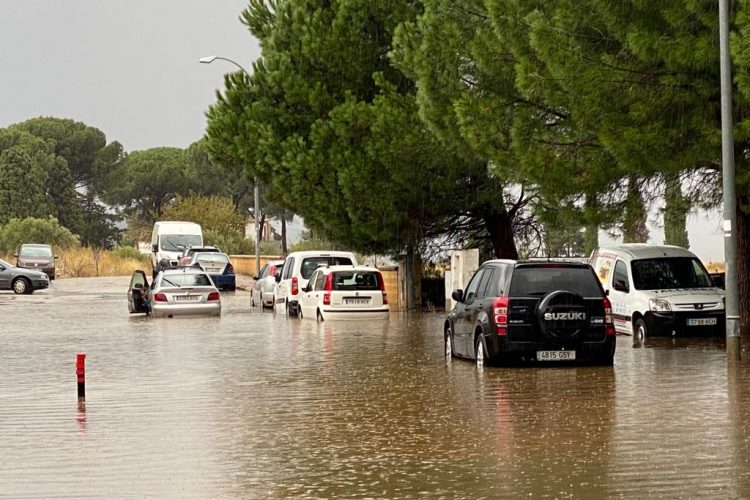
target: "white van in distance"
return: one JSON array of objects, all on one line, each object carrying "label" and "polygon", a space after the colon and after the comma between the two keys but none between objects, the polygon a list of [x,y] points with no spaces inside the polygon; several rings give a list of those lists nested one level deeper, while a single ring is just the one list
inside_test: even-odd
[{"label": "white van in distance", "polygon": [[192,222],[176,221],[156,221],[153,227],[151,242],[151,262],[154,279],[159,271],[172,267],[176,267],[183,249],[192,246],[203,246],[202,229],[200,225]]},{"label": "white van in distance", "polygon": [[590,262],[608,294],[611,303],[615,328],[617,333],[640,336],[723,335],[725,331],[725,319],[724,290],[715,287],[709,274],[699,259],[687,249],[671,245],[622,244],[598,248],[591,255]]}]

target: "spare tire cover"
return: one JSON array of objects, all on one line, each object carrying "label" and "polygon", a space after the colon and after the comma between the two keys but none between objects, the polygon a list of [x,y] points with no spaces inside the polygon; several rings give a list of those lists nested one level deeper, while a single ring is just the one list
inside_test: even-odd
[{"label": "spare tire cover", "polygon": [[560,340],[572,339],[587,327],[588,320],[585,301],[581,296],[572,292],[560,290],[552,292],[543,297],[537,308],[537,317],[541,332],[547,337]]}]

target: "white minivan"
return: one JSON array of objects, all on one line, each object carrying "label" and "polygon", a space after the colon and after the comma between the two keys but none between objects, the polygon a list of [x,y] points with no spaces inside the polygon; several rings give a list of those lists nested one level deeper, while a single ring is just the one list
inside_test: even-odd
[{"label": "white minivan", "polygon": [[310,278],[319,267],[326,267],[344,265],[358,265],[355,253],[347,251],[302,251],[291,253],[286,257],[275,288],[275,311],[283,307],[289,316],[298,316],[299,308],[299,300],[302,289],[306,287]]},{"label": "white minivan", "polygon": [[154,279],[160,270],[176,267],[182,255],[183,250],[192,246],[203,246],[203,240],[202,229],[200,225],[192,222],[176,221],[156,221],[153,226],[151,242],[151,264]]},{"label": "white minivan", "polygon": [[638,336],[723,335],[725,330],[725,316],[724,291],[714,285],[711,278],[700,260],[689,250],[677,246],[638,244],[621,244],[598,248],[591,254],[590,263],[607,292],[611,303],[615,328],[618,333]]}]

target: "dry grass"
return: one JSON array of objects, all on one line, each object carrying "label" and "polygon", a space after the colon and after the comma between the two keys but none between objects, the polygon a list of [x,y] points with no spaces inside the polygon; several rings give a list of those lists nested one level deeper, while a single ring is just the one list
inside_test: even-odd
[{"label": "dry grass", "polygon": [[[58,258],[56,262],[56,278],[81,277],[110,276],[128,276],[138,269],[145,270],[150,277],[150,263],[147,255],[140,259],[122,256],[116,252],[104,250],[99,250],[98,275],[97,271],[97,263],[94,257],[93,249],[80,247],[72,249],[57,251]],[[15,258],[10,255],[0,257],[10,263],[15,264]]]},{"label": "dry grass", "polygon": [[72,277],[117,276],[128,276],[138,269],[148,270],[150,266],[148,256],[138,259],[119,255],[115,252],[104,250],[99,251],[98,267],[95,259],[93,250],[89,248],[77,248],[57,252],[59,256],[57,263],[57,276],[61,278]]}]

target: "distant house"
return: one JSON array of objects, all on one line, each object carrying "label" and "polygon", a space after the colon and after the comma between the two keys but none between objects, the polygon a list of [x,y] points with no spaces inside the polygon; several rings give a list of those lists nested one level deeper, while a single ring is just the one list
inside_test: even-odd
[{"label": "distant house", "polygon": [[[268,218],[266,218],[264,222],[264,227],[262,233],[263,234],[262,241],[272,241],[279,240],[280,236],[275,232]],[[248,214],[245,225],[245,238],[255,241],[256,240],[255,227],[255,219],[252,214]]]}]

